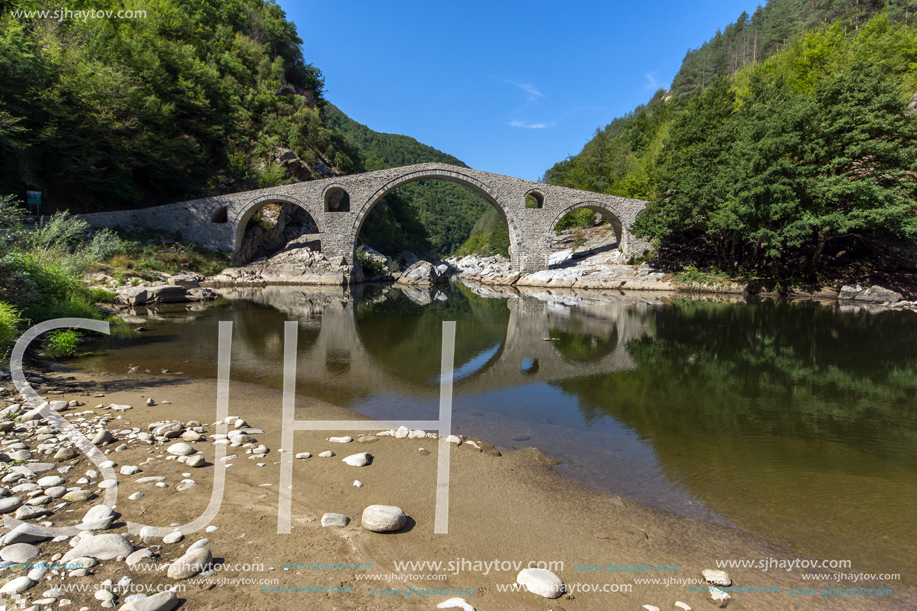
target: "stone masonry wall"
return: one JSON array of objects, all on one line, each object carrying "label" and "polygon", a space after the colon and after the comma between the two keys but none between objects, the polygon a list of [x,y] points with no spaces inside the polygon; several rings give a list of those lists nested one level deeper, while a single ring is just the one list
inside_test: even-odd
[{"label": "stone masonry wall", "polygon": [[[283,202],[301,207],[310,214],[318,226],[322,252],[329,258],[342,256],[347,264],[352,264],[359,231],[370,209],[384,195],[401,185],[420,180],[442,179],[461,184],[478,192],[500,211],[509,228],[512,265],[515,271],[531,272],[547,269],[553,228],[563,215],[576,208],[587,207],[609,216],[623,251],[630,256],[639,256],[650,247],[645,241],[637,239],[629,232],[633,222],[646,205],[644,201],[582,191],[540,183],[440,163],[428,163],[348,176],[305,182],[130,211],[87,214],[81,217],[94,227],[136,226],[179,233],[182,239],[225,251],[235,251],[239,248],[247,222],[256,211],[268,203]],[[326,210],[326,198],[336,201],[340,196],[331,197],[342,188],[349,195],[349,211]],[[544,202],[541,208],[526,208],[525,201],[529,193]]]}]

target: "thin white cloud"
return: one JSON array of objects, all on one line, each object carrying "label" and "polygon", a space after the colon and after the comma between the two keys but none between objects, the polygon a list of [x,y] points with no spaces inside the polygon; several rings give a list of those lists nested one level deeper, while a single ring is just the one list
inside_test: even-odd
[{"label": "thin white cloud", "polygon": [[530,83],[521,83],[507,79],[501,79],[505,83],[511,85],[520,89],[527,94],[530,101],[534,101],[545,96],[536,86]]},{"label": "thin white cloud", "polygon": [[519,128],[532,129],[543,129],[551,127],[556,124],[554,122],[546,123],[528,123],[524,121],[514,120],[509,123],[509,125],[515,127]]},{"label": "thin white cloud", "polygon": [[651,89],[658,89],[659,84],[655,77],[655,73],[645,73],[645,76],[648,81],[644,88]]}]

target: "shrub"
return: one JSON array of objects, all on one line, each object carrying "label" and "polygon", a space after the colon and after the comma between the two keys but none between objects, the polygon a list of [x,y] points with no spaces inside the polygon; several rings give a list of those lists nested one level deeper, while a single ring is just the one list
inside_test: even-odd
[{"label": "shrub", "polygon": [[364,250],[362,245],[357,249],[356,256],[366,276],[380,276],[386,274],[387,272],[385,264],[374,257]]},{"label": "shrub", "polygon": [[21,322],[18,310],[10,304],[4,302],[0,302],[0,358],[5,358],[9,347],[16,334],[17,328]]},{"label": "shrub", "polygon": [[117,253],[121,253],[125,248],[125,244],[115,232],[107,228],[96,232],[91,240],[84,250],[85,255],[93,261],[101,261]]},{"label": "shrub", "polygon": [[43,348],[48,354],[54,358],[60,358],[74,355],[79,341],[80,336],[75,330],[70,329],[66,330],[58,330],[50,333],[43,343]]}]

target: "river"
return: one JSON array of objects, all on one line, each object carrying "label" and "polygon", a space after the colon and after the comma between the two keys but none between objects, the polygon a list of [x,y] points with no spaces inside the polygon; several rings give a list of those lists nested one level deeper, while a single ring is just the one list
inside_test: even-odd
[{"label": "river", "polygon": [[851,560],[854,568],[876,573],[900,573],[903,583],[914,583],[917,510],[917,359],[913,350],[917,316],[908,310],[870,314],[810,301],[685,299],[672,296],[520,294],[510,288],[500,292],[455,283],[435,293],[363,286],[356,291],[278,288],[225,290],[225,299],[192,313],[182,306],[135,312],[75,365],[93,370],[123,373],[131,366],[214,379],[218,321],[234,322],[231,378],[280,389],[283,369],[283,322],[299,322],[297,391],[381,420],[435,419],[438,413],[442,321],[456,321],[453,430],[478,437],[505,451],[534,446],[560,462],[556,470],[583,485],[661,509],[738,528],[818,559]]}]

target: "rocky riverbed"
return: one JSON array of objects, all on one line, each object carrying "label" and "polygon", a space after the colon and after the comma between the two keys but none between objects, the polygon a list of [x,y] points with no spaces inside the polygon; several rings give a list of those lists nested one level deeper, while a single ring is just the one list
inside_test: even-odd
[{"label": "rocky riverbed", "polygon": [[[297,430],[291,447],[281,446],[280,392],[249,384],[230,383],[228,417],[215,422],[216,381],[187,379],[178,374],[145,375],[142,362],[119,374],[63,370],[30,372],[31,384],[62,415],[62,422],[23,404],[3,370],[6,409],[0,419],[0,511],[27,524],[76,530],[57,535],[6,522],[0,548],[0,592],[25,608],[118,608],[128,611],[234,608],[244,610],[309,607],[329,610],[469,608],[483,610],[648,608],[709,608],[710,602],[733,609],[903,609],[917,600],[909,587],[896,583],[893,596],[796,599],[785,594],[788,587],[813,588],[793,572],[766,573],[756,569],[715,570],[715,559],[783,557],[788,553],[733,529],[673,515],[576,486],[553,471],[554,460],[532,447],[497,448],[473,436],[449,436],[451,467],[448,534],[433,534],[439,437],[434,432],[383,427],[365,432]],[[587,571],[575,568],[612,560],[621,564],[678,566],[679,585],[635,583],[635,574]],[[280,461],[293,460],[291,533],[278,533],[278,497],[281,493]],[[295,418],[353,420],[358,414],[299,395]],[[217,511],[203,522],[187,527],[208,511],[218,473],[225,475],[225,489]],[[75,430],[90,439],[101,453],[95,464],[74,444]],[[398,565],[405,560],[443,562],[439,570]],[[768,586],[770,593],[742,590]],[[860,582],[858,588],[884,585]]]}]

